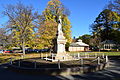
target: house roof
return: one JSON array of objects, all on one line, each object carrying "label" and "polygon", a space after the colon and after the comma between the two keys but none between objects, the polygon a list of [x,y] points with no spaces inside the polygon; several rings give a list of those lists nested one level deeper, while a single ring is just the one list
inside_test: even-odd
[{"label": "house roof", "polygon": [[71,47],[88,47],[89,45],[82,42],[83,41],[79,39],[77,42],[73,43],[70,44]]},{"label": "house roof", "polygon": [[115,44],[115,42],[111,40],[106,40],[102,42],[100,43],[102,44]]}]

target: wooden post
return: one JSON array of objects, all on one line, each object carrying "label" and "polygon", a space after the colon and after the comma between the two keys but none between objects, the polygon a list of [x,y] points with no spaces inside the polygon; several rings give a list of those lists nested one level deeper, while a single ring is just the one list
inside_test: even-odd
[{"label": "wooden post", "polygon": [[84,57],[86,58],[86,53],[84,53]]},{"label": "wooden post", "polygon": [[75,58],[75,53],[74,55],[74,60]]},{"label": "wooden post", "polygon": [[43,59],[43,54],[41,52],[41,59]]},{"label": "wooden post", "polygon": [[104,57],[104,52],[103,54],[103,59]]},{"label": "wooden post", "polygon": [[12,66],[12,56],[10,59],[10,63]]},{"label": "wooden post", "polygon": [[46,55],[46,61],[47,59],[47,53]]},{"label": "wooden post", "polygon": [[78,54],[78,60],[80,57],[79,52]]},{"label": "wooden post", "polygon": [[79,54],[79,58],[81,58],[81,54]]},{"label": "wooden post", "polygon": [[83,73],[84,71],[84,65],[83,58],[80,59],[81,68],[80,73]]},{"label": "wooden post", "polygon": [[100,57],[98,57],[98,64],[100,64]]},{"label": "wooden post", "polygon": [[53,52],[52,54],[52,62],[53,60]]},{"label": "wooden post", "polygon": [[108,62],[108,56],[106,56],[106,62]]},{"label": "wooden post", "polygon": [[88,56],[89,59],[89,54],[87,54]]},{"label": "wooden post", "polygon": [[24,55],[21,55],[21,58],[24,59]]},{"label": "wooden post", "polygon": [[40,59],[41,57],[41,52],[40,54]]},{"label": "wooden post", "polygon": [[60,69],[60,60],[58,60],[58,69]]},{"label": "wooden post", "polygon": [[87,54],[85,52],[85,58],[87,58]]},{"label": "wooden post", "polygon": [[95,57],[97,57],[97,53],[95,53]]},{"label": "wooden post", "polygon": [[81,65],[83,65],[84,64],[83,59],[82,57],[81,59]]}]

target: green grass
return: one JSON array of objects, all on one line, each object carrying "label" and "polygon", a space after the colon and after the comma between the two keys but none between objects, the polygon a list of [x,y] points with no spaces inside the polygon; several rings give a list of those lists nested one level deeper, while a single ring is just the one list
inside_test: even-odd
[{"label": "green grass", "polygon": [[70,52],[71,55],[77,54],[75,55],[79,54],[78,53],[82,55],[88,54],[91,55],[104,55],[102,54],[109,56],[120,56],[120,52],[72,52],[74,53]]},{"label": "green grass", "polygon": [[[10,59],[11,57],[14,62],[14,60],[23,59],[22,54],[18,54],[16,53],[14,54],[0,54],[0,64],[5,63],[10,61]],[[29,53],[31,54],[26,54],[24,57],[24,59],[32,58],[36,58],[41,56],[39,53]],[[45,57],[46,55],[47,54],[49,53],[43,53],[42,52],[42,56]],[[47,57],[48,56],[50,55],[47,55]]]},{"label": "green grass", "polygon": [[[91,55],[99,55],[97,56],[102,55],[105,54],[103,55],[114,56],[120,56],[120,52],[66,52],[69,53],[71,55],[77,55],[79,53],[81,55],[85,55],[85,53]],[[23,54],[0,54],[0,64],[3,63],[10,61],[9,57],[10,59],[12,56],[13,60],[22,59],[21,55]],[[30,54],[26,54],[24,58],[24,59],[31,58],[41,57],[40,53],[32,53]],[[42,53],[42,56],[44,57],[47,55],[45,54],[49,54],[46,56],[50,56],[50,54],[48,53]]]}]

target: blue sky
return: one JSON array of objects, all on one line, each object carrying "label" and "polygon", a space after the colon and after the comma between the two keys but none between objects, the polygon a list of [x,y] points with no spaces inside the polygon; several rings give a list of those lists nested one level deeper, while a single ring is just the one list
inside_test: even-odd
[{"label": "blue sky", "polygon": [[[104,9],[105,5],[107,5],[110,0],[60,0],[65,6],[66,7],[70,10],[71,14],[70,14],[69,18],[71,22],[72,27],[71,31],[72,29],[72,37],[75,37],[73,36],[77,37],[84,34],[90,34],[90,27],[89,29],[90,24],[92,24],[93,23],[95,19],[102,10]],[[34,8],[41,13],[45,8],[47,4],[47,2],[50,0],[19,0],[20,1],[26,5],[33,5]],[[7,20],[7,18],[1,14],[1,13],[4,9],[3,6],[7,4],[14,4],[18,2],[18,0],[4,0],[0,0],[0,27],[2,27],[2,25],[3,23],[4,25]]]}]

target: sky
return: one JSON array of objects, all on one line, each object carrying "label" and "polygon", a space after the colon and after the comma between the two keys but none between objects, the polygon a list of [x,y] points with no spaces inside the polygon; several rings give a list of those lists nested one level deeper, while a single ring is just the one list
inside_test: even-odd
[{"label": "sky", "polygon": [[[70,10],[70,16],[68,17],[70,21],[72,26],[71,31],[72,29],[72,37],[74,37],[75,35],[76,38],[82,35],[87,34],[91,34],[90,29],[89,25],[90,26],[93,23],[95,19],[99,14],[105,7],[108,3],[111,0],[60,0],[63,4],[67,8]],[[4,9],[3,5],[4,6],[8,4],[13,4],[13,5],[17,3],[19,1],[21,1],[23,4],[28,5],[32,5],[35,9],[36,10],[40,13],[42,13],[42,12],[46,7],[48,1],[51,1],[49,0],[0,0],[0,27],[4,27],[1,25],[4,25],[7,21],[8,20],[6,16],[5,18],[5,16],[1,14]]]}]

